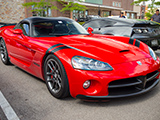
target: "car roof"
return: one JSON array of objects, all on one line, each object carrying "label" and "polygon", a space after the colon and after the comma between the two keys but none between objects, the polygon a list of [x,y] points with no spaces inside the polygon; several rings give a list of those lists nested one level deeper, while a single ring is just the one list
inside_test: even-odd
[{"label": "car roof", "polygon": [[132,26],[136,24],[147,24],[154,25],[158,25],[158,24],[152,21],[145,20],[141,21],[143,20],[131,19],[118,18],[114,18],[102,17],[103,18],[98,18],[92,19],[86,22],[86,24],[89,22],[95,20],[93,21],[100,20],[106,20],[115,22],[119,22],[124,24]]},{"label": "car roof", "polygon": [[31,17],[23,19],[21,22],[27,22],[32,23],[45,21],[56,20],[63,20],[72,21],[74,20],[64,17],[39,17],[35,16],[37,17]]}]

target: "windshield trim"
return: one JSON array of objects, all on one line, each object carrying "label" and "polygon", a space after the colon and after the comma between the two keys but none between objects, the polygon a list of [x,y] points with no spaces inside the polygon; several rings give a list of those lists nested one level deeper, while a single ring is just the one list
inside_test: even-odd
[{"label": "windshield trim", "polygon": [[60,37],[67,36],[71,36],[78,35],[76,36],[85,35],[91,35],[89,33],[87,34],[75,34],[67,35],[55,36],[32,36],[37,38],[44,37]]}]

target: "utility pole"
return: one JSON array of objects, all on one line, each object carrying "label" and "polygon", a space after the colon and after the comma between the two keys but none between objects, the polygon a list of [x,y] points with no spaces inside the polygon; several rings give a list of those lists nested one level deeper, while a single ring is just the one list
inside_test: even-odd
[{"label": "utility pole", "polygon": [[143,1],[143,4],[141,6],[141,11],[142,15],[141,13],[141,19],[144,19],[145,13],[145,1]]},{"label": "utility pole", "polygon": [[98,15],[101,16],[100,6],[99,4]]}]

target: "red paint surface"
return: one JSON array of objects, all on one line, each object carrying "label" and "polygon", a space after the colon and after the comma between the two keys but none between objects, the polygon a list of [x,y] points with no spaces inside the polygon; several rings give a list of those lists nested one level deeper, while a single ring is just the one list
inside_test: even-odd
[{"label": "red paint surface", "polygon": [[[72,35],[57,37],[31,37],[22,35],[14,34],[12,30],[14,26],[9,26],[0,28],[0,35],[5,41],[10,59],[12,63],[30,73],[37,77],[38,77],[44,80],[43,73],[43,64],[47,49],[54,45],[60,43],[70,47],[75,48],[76,49],[65,49],[58,51],[54,53],[61,61],[64,67],[68,77],[70,90],[70,94],[74,97],[79,94],[83,95],[104,96],[108,96],[108,83],[115,80],[145,75],[156,70],[159,70],[159,58],[155,61],[150,55],[148,50],[148,46],[141,42],[139,48],[133,45],[128,44],[130,39],[126,37],[121,37],[101,35]],[[113,67],[113,71],[93,71],[77,70],[72,67],[71,62],[72,57],[77,55],[92,58],[98,60],[109,63]],[[91,86],[87,89],[83,89],[83,83],[87,80],[91,80]],[[136,61],[141,61],[142,65],[138,65]],[[124,52],[120,53],[121,50],[129,50],[128,52]],[[39,66],[35,65],[34,63],[38,64]]]}]

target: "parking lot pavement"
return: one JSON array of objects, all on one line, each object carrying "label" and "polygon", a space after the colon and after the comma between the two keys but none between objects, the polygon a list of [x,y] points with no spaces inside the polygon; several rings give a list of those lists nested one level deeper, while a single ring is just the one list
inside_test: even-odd
[{"label": "parking lot pavement", "polygon": [[[116,99],[111,101],[105,102],[86,102],[76,99],[69,97],[67,99],[61,100],[55,98],[50,95],[44,82],[41,80],[33,76],[14,66],[4,66],[0,60],[0,90],[3,94],[10,105],[14,110],[20,120],[89,120],[87,119],[96,120],[160,120],[160,84],[157,85],[152,91],[145,94],[127,98],[120,99]],[[4,113],[0,107],[0,114],[1,120],[7,119]],[[158,53],[159,55],[159,50]]]},{"label": "parking lot pavement", "polygon": [[18,116],[16,114],[6,99],[1,91],[0,92],[0,106],[2,111],[3,111],[2,115],[4,116],[5,113],[5,117],[6,116],[8,120],[19,120]]},{"label": "parking lot pavement", "polygon": [[7,119],[1,107],[0,108],[0,120],[7,120]]}]

